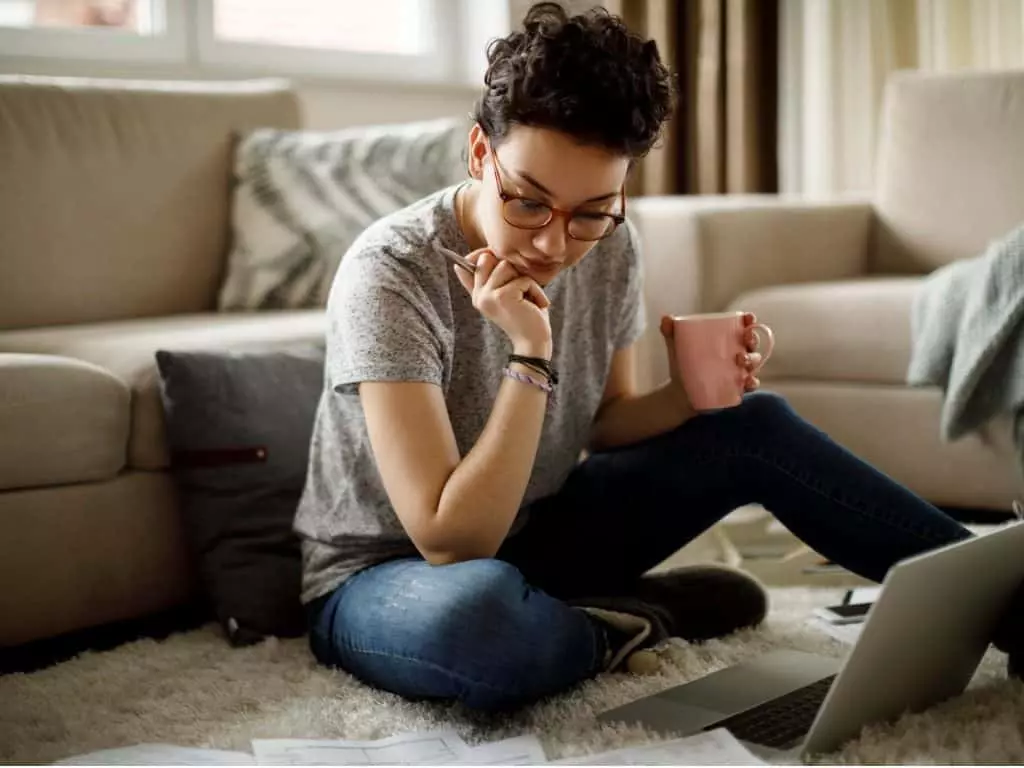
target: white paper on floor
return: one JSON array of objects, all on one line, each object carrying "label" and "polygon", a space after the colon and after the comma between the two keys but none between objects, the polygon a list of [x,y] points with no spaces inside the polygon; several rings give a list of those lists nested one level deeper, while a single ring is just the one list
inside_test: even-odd
[{"label": "white paper on floor", "polygon": [[526,735],[470,747],[452,730],[401,734],[385,739],[370,741],[287,739],[265,740],[253,740],[252,744],[257,764],[266,765],[435,765],[439,764],[506,765],[543,764],[547,762],[542,746],[535,736]]},{"label": "white paper on floor", "polygon": [[[525,735],[470,747],[452,730],[400,734],[380,740],[364,741],[310,739],[268,739],[252,741],[253,754],[161,744],[147,744],[104,750],[61,760],[55,764],[100,765],[388,765],[548,765],[542,745],[534,735]],[[599,754],[568,758],[551,764],[588,765],[739,765],[764,764],[723,728],[689,737],[624,748]]]},{"label": "white paper on floor", "polygon": [[765,763],[749,751],[726,729],[720,728],[687,737],[637,746],[623,748],[600,754],[576,757],[555,761],[553,765],[752,765]]},{"label": "white paper on floor", "polygon": [[53,764],[76,765],[255,765],[254,757],[249,753],[219,750],[183,747],[168,744],[152,743],[104,750],[68,758],[58,761]]},{"label": "white paper on floor", "polygon": [[545,764],[547,760],[544,750],[538,739],[532,735],[522,735],[496,742],[483,744],[470,748],[467,763],[474,765],[528,765]]},{"label": "white paper on floor", "polygon": [[292,739],[253,740],[252,745],[257,764],[264,765],[360,765],[377,764],[400,765],[433,765],[458,763],[466,755],[467,746],[454,731],[433,731],[428,732],[399,734],[388,738],[370,741]]}]

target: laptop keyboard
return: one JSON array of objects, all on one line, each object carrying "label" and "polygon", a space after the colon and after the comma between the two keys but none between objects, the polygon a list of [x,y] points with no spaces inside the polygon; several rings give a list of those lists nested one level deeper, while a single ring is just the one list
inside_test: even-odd
[{"label": "laptop keyboard", "polygon": [[761,745],[782,749],[794,746],[809,730],[818,711],[836,675],[832,675],[821,680],[713,724],[709,729],[724,727],[738,739]]}]

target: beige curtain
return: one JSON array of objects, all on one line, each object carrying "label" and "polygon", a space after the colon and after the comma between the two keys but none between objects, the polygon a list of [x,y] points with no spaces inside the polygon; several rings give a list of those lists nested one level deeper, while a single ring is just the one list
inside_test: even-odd
[{"label": "beige curtain", "polygon": [[782,0],[780,62],[780,191],[811,196],[843,194],[869,194],[872,188],[880,111],[886,78],[897,69],[919,69],[931,71],[1014,68],[1024,66],[1024,0]]},{"label": "beige curtain", "polygon": [[622,16],[630,28],[657,41],[663,59],[677,72],[680,95],[679,106],[662,142],[637,169],[631,182],[631,194],[707,194],[775,191],[777,187],[777,51],[778,25],[776,0],[606,0],[606,8]]}]

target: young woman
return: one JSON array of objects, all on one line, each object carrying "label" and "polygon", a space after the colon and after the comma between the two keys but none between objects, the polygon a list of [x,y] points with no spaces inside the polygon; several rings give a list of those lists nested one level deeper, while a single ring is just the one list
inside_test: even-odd
[{"label": "young woman", "polygon": [[[645,577],[644,573],[742,504],[761,503],[814,550],[867,578],[879,581],[898,560],[970,536],[957,522],[833,442],[794,413],[781,397],[760,391],[752,373],[741,406],[696,416],[676,375],[652,392],[637,393],[633,378],[634,344],[644,328],[639,243],[626,213],[625,181],[632,163],[650,150],[673,106],[671,79],[653,43],[629,33],[619,20],[598,9],[571,18],[554,3],[532,7],[521,30],[491,44],[485,86],[468,139],[469,181],[431,196],[370,226],[343,258],[330,295],[325,389],[316,420],[307,484],[295,523],[303,541],[303,600],[309,610],[312,650],[320,662],[345,669],[371,685],[412,698],[455,699],[480,710],[508,709],[560,691],[603,670],[638,667],[636,651],[671,635],[697,641],[759,623],[767,610],[764,592],[754,580],[732,569],[707,567]],[[470,256],[475,273],[444,260],[435,244]],[[660,328],[672,359],[672,323],[662,317]],[[749,368],[759,362],[750,338]]]}]

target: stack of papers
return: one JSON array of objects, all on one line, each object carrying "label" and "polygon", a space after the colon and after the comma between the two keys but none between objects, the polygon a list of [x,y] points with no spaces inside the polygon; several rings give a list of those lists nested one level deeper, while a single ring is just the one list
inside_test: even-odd
[{"label": "stack of papers", "polygon": [[[252,741],[252,753],[180,747],[166,744],[145,744],[97,752],[61,760],[57,764],[73,765],[442,765],[536,765],[549,764],[542,746],[535,736],[526,735],[470,747],[452,730],[402,734],[374,741],[287,739],[258,739]],[[552,763],[566,765],[672,765],[689,764],[712,765],[764,764],[723,728],[685,738],[620,749],[600,754],[569,758]]]}]

